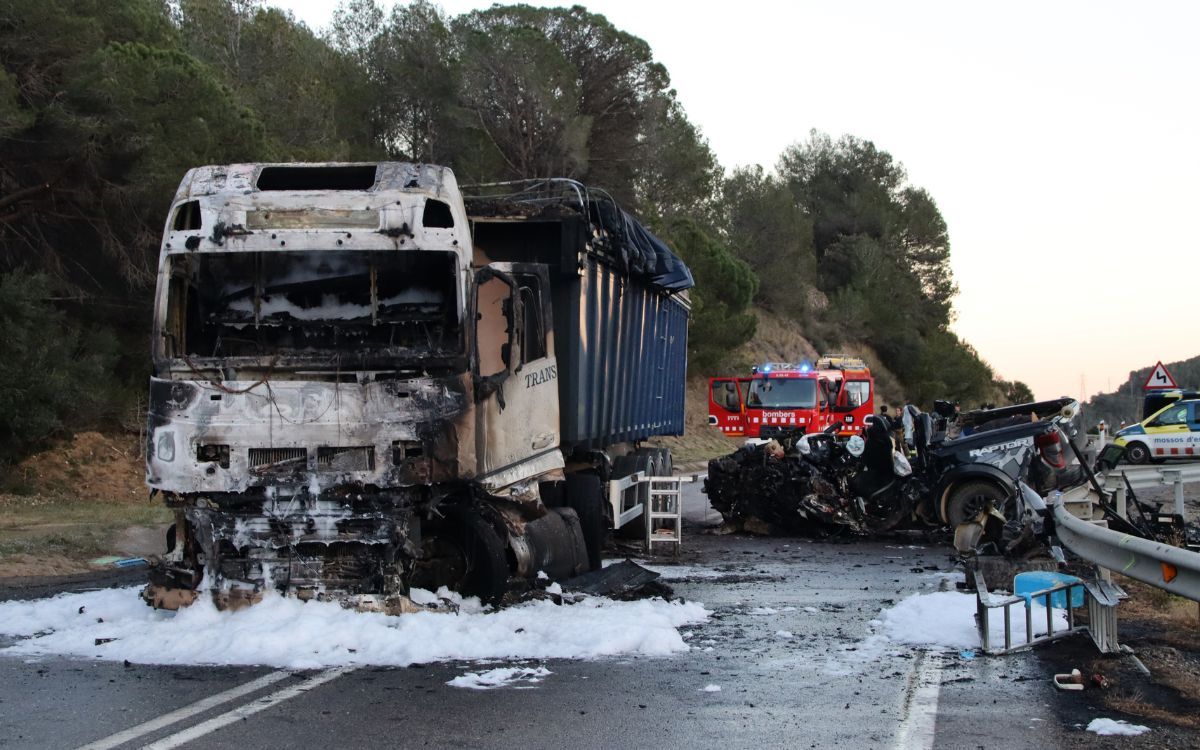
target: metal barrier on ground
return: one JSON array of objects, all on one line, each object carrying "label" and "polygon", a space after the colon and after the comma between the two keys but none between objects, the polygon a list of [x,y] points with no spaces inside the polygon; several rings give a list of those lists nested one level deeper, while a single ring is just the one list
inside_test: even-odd
[{"label": "metal barrier on ground", "polygon": [[609,481],[609,499],[615,528],[621,528],[637,519],[643,519],[647,552],[652,552],[655,544],[665,543],[674,545],[674,552],[678,554],[682,539],[682,484],[697,481],[697,475],[683,476],[646,476],[641,471],[629,476]]},{"label": "metal barrier on ground", "polygon": [[[981,570],[973,572],[977,595],[977,607],[976,620],[983,651],[989,654],[1004,654],[1086,631],[1102,654],[1118,652],[1116,606],[1125,594],[1118,586],[1098,579],[1062,583],[1049,588],[1023,595],[999,596],[989,592]],[[1076,607],[1070,606],[1076,590],[1081,590],[1088,609],[1087,624],[1076,622]],[[991,611],[1003,611],[1003,647],[993,643]],[[1019,604],[1023,610],[1024,639],[1019,641],[1013,637],[1012,608]],[[1045,608],[1045,632],[1039,632],[1040,621],[1034,622],[1033,602],[1040,602]],[[1066,627],[1055,630],[1056,609],[1064,609],[1067,620]],[[1063,603],[1062,607],[1052,606],[1059,601]]]}]

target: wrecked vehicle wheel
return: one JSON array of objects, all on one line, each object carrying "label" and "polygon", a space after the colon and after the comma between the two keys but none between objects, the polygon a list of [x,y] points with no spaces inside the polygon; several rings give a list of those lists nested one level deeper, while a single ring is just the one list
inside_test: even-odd
[{"label": "wrecked vehicle wheel", "polygon": [[1126,462],[1130,464],[1139,465],[1147,463],[1150,458],[1150,452],[1145,444],[1138,442],[1134,442],[1127,445],[1124,457]]},{"label": "wrecked vehicle wheel", "polygon": [[441,535],[436,536],[435,548],[428,564],[416,570],[412,580],[412,586],[435,591],[442,584],[464,596],[477,596],[485,604],[498,604],[508,588],[509,569],[503,541],[492,526],[470,507],[455,507],[444,510],[445,517]]},{"label": "wrecked vehicle wheel", "polygon": [[603,512],[603,502],[602,484],[598,476],[584,473],[567,476],[566,482],[567,505],[576,511],[580,521],[587,551],[590,570],[601,569],[601,549],[606,525]]},{"label": "wrecked vehicle wheel", "polygon": [[972,520],[992,508],[1003,509],[1005,497],[1005,493],[993,483],[982,481],[971,481],[963,484],[952,491],[947,499],[944,514],[947,523],[953,530],[963,523]]}]

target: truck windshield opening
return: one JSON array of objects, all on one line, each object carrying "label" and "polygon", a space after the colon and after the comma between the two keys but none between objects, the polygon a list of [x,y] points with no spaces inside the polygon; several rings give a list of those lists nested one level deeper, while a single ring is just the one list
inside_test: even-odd
[{"label": "truck windshield opening", "polygon": [[163,338],[167,356],[207,358],[352,354],[360,358],[374,355],[397,356],[416,349],[423,354],[454,354],[461,346],[455,255],[448,252],[276,251],[266,252],[172,255],[167,320]]},{"label": "truck windshield opening", "polygon": [[752,380],[746,406],[752,408],[811,408],[815,406],[817,393],[816,381],[811,379],[761,378]]}]

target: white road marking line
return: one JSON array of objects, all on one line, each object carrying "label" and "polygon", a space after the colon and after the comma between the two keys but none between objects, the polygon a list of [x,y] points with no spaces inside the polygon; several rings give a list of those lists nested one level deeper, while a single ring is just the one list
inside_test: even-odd
[{"label": "white road marking line", "polygon": [[210,719],[144,746],[142,750],[169,750],[183,745],[301,694],[335,679],[348,672],[353,671],[353,667],[343,667],[324,671],[304,681],[300,682]]},{"label": "white road marking line", "polygon": [[897,730],[895,744],[896,750],[931,750],[934,744],[941,680],[941,660],[938,655],[921,651],[917,653],[913,671],[910,675],[909,685],[903,720]]},{"label": "white road marking line", "polygon": [[178,722],[269,686],[289,676],[290,672],[279,671],[270,673],[237,687],[218,693],[186,706],[143,723],[83,746],[77,750],[108,750],[147,734],[157,731]]}]

